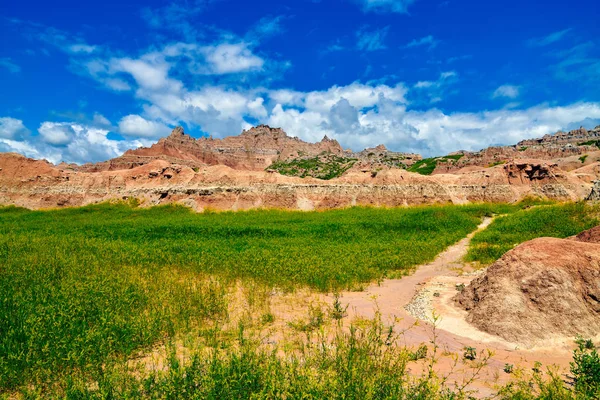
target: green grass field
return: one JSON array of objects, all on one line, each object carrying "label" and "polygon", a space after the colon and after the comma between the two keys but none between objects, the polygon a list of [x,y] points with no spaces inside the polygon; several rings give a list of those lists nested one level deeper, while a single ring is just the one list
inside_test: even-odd
[{"label": "green grass field", "polygon": [[516,245],[538,237],[549,237],[564,238],[575,235],[600,223],[600,207],[587,205],[583,203],[571,204],[544,205],[520,211],[497,219],[485,230],[478,233],[473,237],[469,251],[466,257],[466,261],[474,261],[486,265],[491,264]]},{"label": "green grass field", "polygon": [[[514,226],[498,229],[516,218],[523,233],[503,240],[504,248],[545,231],[554,219],[558,237],[578,232],[592,223],[582,205],[545,206],[519,211],[529,204],[507,205],[432,206],[391,209],[359,208],[308,213],[270,210],[197,214],[184,207],[170,206],[142,209],[119,203],[49,211],[30,211],[13,207],[0,208],[0,395],[21,393],[28,397],[105,398],[190,398],[193,391],[196,398],[235,398],[237,393],[253,393],[262,398],[320,398],[324,396],[342,398],[441,398],[437,380],[413,382],[403,375],[409,356],[406,349],[395,347],[393,352],[375,348],[379,340],[371,332],[361,339],[343,334],[327,354],[317,349],[284,360],[255,346],[241,335],[223,339],[218,328],[229,321],[230,290],[237,281],[258,291],[273,288],[290,291],[304,286],[323,292],[359,287],[371,281],[409,272],[413,266],[430,261],[447,247],[473,231],[485,215],[510,214],[491,225],[490,232],[514,233]],[[169,343],[188,331],[209,339],[210,354],[199,348],[189,365],[182,366],[174,358],[166,375],[155,373],[139,381],[122,368],[127,359],[160,343]],[[364,385],[354,384],[363,371],[372,371]],[[486,239],[485,232],[477,235],[479,250]],[[414,397],[421,391],[434,394]],[[479,253],[494,257],[488,250]],[[564,222],[574,220],[568,229]],[[307,389],[315,395],[306,397]]]}]

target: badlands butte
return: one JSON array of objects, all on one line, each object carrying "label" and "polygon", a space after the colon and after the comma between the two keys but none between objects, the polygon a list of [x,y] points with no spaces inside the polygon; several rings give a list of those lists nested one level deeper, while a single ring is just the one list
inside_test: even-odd
[{"label": "badlands butte", "polygon": [[441,157],[424,159],[418,154],[391,152],[382,145],[357,152],[343,149],[337,141],[326,137],[318,143],[308,143],[288,135],[281,129],[260,125],[235,136],[219,139],[207,138],[193,139],[179,127],[150,147],[131,150],[119,157],[100,163],[79,165],[62,163],[54,165],[44,160],[35,160],[13,153],[0,153],[0,204],[12,204],[33,209],[83,205],[114,199],[138,199],[146,206],[167,203],[180,203],[199,211],[206,209],[231,210],[258,208],[279,208],[309,210],[351,206],[355,205],[394,206],[437,203],[512,202],[530,196],[559,200],[579,200],[598,195],[598,188],[594,182],[600,179],[600,126],[588,131],[583,128],[524,141],[512,146],[490,147],[477,152],[460,151]]}]

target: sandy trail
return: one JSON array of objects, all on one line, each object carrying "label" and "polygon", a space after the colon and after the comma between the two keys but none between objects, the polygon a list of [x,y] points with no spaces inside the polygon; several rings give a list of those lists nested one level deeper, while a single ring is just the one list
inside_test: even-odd
[{"label": "sandy trail", "polygon": [[[363,292],[341,292],[341,303],[347,306],[351,315],[369,318],[373,318],[378,308],[384,322],[392,321],[396,318],[411,319],[415,319],[403,308],[409,304],[421,287],[434,277],[453,273],[451,269],[462,268],[462,259],[466,253],[471,239],[477,232],[486,228],[492,222],[492,218],[485,218],[476,230],[437,256],[435,260],[427,264],[418,266],[413,274],[397,279],[388,279],[379,284],[372,284]],[[377,303],[377,308],[373,306]]]}]

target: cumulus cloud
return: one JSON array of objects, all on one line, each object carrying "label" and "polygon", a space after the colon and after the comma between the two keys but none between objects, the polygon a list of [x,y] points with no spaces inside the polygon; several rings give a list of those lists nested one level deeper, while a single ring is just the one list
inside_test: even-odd
[{"label": "cumulus cloud", "polygon": [[306,140],[318,140],[325,135],[335,138],[343,145],[357,150],[382,143],[392,149],[400,151],[415,151],[427,156],[444,154],[461,149],[475,151],[491,145],[504,145],[513,144],[523,139],[542,136],[563,129],[586,119],[600,117],[600,104],[590,103],[579,103],[564,107],[538,106],[523,110],[500,110],[477,113],[457,113],[447,114],[439,110],[433,109],[426,111],[407,110],[405,105],[382,97],[375,107],[353,111],[350,105],[342,98],[328,110],[288,108],[278,104],[273,110],[269,118],[268,123],[283,127],[289,134],[297,135]]},{"label": "cumulus cloud", "polygon": [[22,139],[28,132],[27,128],[24,125],[22,120],[17,119],[9,117],[0,117],[0,138],[14,140]]},{"label": "cumulus cloud", "polygon": [[27,141],[17,140],[12,140],[0,138],[0,152],[13,152],[21,154],[27,157],[38,159],[42,159],[46,157],[38,151],[36,147]]},{"label": "cumulus cloud", "polygon": [[493,145],[503,145],[514,144],[522,139],[540,137],[546,134],[554,133],[588,118],[597,118],[600,114],[600,103],[577,103],[567,106],[559,107],[537,106],[522,110],[500,110],[475,113],[460,113],[446,114],[438,110],[432,110],[424,112],[408,111],[405,121],[419,131],[417,137],[428,144],[424,154],[442,154],[461,149],[474,151]]},{"label": "cumulus cloud", "polygon": [[416,0],[355,0],[361,5],[364,12],[374,12],[383,13],[387,12],[400,13],[408,13],[408,7],[413,4]]},{"label": "cumulus cloud", "polygon": [[125,72],[132,76],[139,86],[155,90],[164,89],[176,90],[181,84],[181,83],[171,79],[167,76],[171,66],[160,57],[156,58],[152,55],[148,55],[142,59],[120,58],[122,59],[112,59],[109,67],[112,72]]},{"label": "cumulus cloud", "polygon": [[329,115],[329,124],[333,130],[339,133],[347,132],[358,126],[359,122],[358,115],[358,110],[349,103],[347,99],[342,98],[332,106]]},{"label": "cumulus cloud", "polygon": [[226,74],[254,70],[261,70],[264,64],[263,59],[253,54],[246,44],[242,43],[231,44],[227,43],[223,43],[216,46],[210,46],[203,49],[207,61],[212,68],[212,71],[217,74]]},{"label": "cumulus cloud", "polygon": [[499,87],[492,93],[492,98],[505,98],[514,99],[518,97],[520,93],[520,88],[519,86],[511,85],[506,84]]},{"label": "cumulus cloud", "polygon": [[43,122],[38,130],[39,133],[42,140],[49,144],[56,146],[62,146],[66,145],[71,142],[76,133],[71,125],[66,123]]},{"label": "cumulus cloud", "polygon": [[167,135],[170,130],[170,128],[161,122],[151,121],[144,118],[138,115],[127,115],[120,120],[119,125],[119,132],[126,136],[132,136],[148,138],[160,137]]},{"label": "cumulus cloud", "polygon": [[[446,113],[437,109],[422,111],[408,109],[404,96],[406,89],[402,86],[372,86],[356,83],[343,87],[334,87],[324,91],[306,92],[264,92],[265,98],[248,93],[228,93],[238,96],[239,105],[232,104],[228,112],[222,113],[213,106],[188,108],[186,116],[200,125],[204,131],[222,136],[238,134],[251,125],[244,119],[253,113],[259,122],[281,127],[290,135],[314,142],[322,139],[324,135],[337,139],[343,146],[357,150],[383,143],[392,150],[417,152],[426,156],[441,155],[458,150],[476,151],[488,146],[513,144],[523,139],[538,137],[564,129],[590,124],[600,120],[600,103],[581,103],[552,107],[541,105],[521,110],[505,109],[474,113]],[[0,151],[16,151],[31,157],[44,158],[56,163],[62,161],[82,163],[92,161],[99,161],[118,156],[128,149],[151,144],[153,139],[140,137],[130,140],[114,140],[107,137],[109,130],[72,122],[47,122],[41,124],[38,135],[21,139],[0,129]],[[119,126],[132,122],[141,122],[141,126],[152,126],[150,117],[131,116],[124,117]],[[5,117],[0,120],[0,127],[16,126],[21,130],[26,129],[16,119]]]},{"label": "cumulus cloud", "polygon": [[9,117],[2,117],[0,121],[0,152],[17,152],[31,158],[44,159],[54,163],[65,162],[81,163],[102,161],[119,156],[129,149],[150,145],[153,141],[143,138],[128,140],[109,139],[108,135],[110,130],[83,123],[44,121],[38,129],[38,135],[31,135],[27,129],[20,120]]},{"label": "cumulus cloud", "polygon": [[111,126],[111,122],[103,115],[99,113],[95,112],[93,116],[92,122],[94,126],[102,126],[107,127]]}]

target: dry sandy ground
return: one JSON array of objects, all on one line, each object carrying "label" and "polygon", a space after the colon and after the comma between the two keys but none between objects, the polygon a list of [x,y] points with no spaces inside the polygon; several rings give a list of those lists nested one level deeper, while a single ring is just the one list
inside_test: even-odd
[{"label": "dry sandy ground", "polygon": [[[438,317],[435,330],[437,344],[446,355],[453,353],[462,358],[465,347],[475,347],[480,355],[483,350],[491,350],[493,355],[475,383],[471,387],[479,397],[493,395],[496,387],[510,381],[513,376],[502,371],[506,363],[530,372],[536,361],[545,366],[559,365],[567,373],[574,346],[573,338],[560,338],[528,348],[518,343],[512,343],[479,330],[465,321],[466,312],[455,307],[451,299],[457,292],[456,284],[467,284],[483,271],[465,272],[470,267],[464,265],[462,261],[474,232],[446,250],[431,263],[417,267],[413,274],[399,279],[389,279],[369,286],[362,292],[342,292],[340,296],[341,305],[347,306],[347,321],[375,318],[378,311],[384,323],[394,326],[396,332],[406,330],[403,336],[407,346],[430,345],[434,331],[432,321],[434,312]],[[279,321],[288,321],[298,316],[306,305],[315,302],[331,306],[335,298],[331,295],[301,294],[295,293],[294,305],[275,296],[271,306]],[[455,380],[459,383],[469,376],[471,370],[469,363],[461,364],[453,370],[451,357],[442,357],[436,369],[443,374],[450,373],[450,381]],[[487,218],[477,229],[482,230],[490,224],[493,219]]]}]

